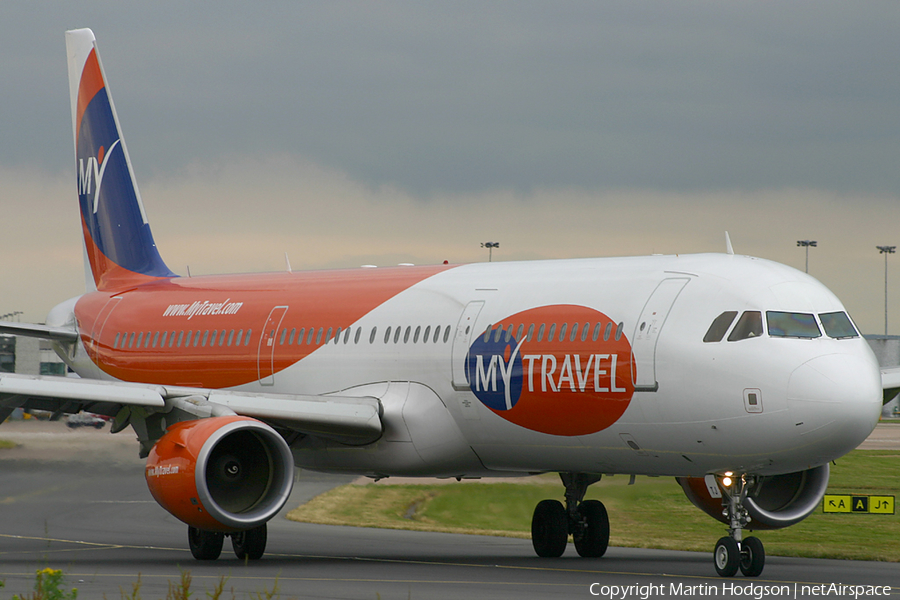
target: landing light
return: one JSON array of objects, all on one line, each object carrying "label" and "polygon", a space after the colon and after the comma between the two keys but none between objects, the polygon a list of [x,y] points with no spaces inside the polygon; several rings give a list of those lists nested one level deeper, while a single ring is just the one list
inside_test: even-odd
[{"label": "landing light", "polygon": [[731,477],[726,474],[726,476],[722,478],[722,483],[725,487],[729,487],[731,486],[733,482]]}]

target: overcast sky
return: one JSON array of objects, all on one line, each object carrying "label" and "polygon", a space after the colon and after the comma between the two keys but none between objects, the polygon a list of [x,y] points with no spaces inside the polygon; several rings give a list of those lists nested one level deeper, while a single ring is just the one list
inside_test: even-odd
[{"label": "overcast sky", "polygon": [[[875,244],[900,244],[900,8],[895,0],[880,2],[627,2],[155,2],[3,3],[0,7],[0,176],[0,206],[3,210],[0,313],[23,310],[25,320],[40,321],[56,302],[84,291],[63,31],[69,28],[93,28],[153,230],[163,258],[177,272],[208,273],[283,269],[286,251],[294,269],[486,260],[480,241],[500,241],[497,260],[724,251],[724,231],[729,230],[736,250],[804,268],[799,239],[819,240],[810,257],[810,272],[837,293],[865,332],[883,332],[884,264]],[[892,269],[892,333],[900,333],[900,261]]]}]

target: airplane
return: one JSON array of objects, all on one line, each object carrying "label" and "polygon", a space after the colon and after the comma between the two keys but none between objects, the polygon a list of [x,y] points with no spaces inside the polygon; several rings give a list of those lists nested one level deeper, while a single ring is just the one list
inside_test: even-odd
[{"label": "airplane", "polygon": [[44,324],[2,322],[0,332],[47,339],[78,378],[0,374],[0,422],[18,407],[53,411],[55,416],[84,410],[111,417],[114,434],[131,426],[146,464],[145,478],[155,501],[188,526],[188,544],[196,560],[216,560],[228,536],[239,559],[261,559],[266,549],[266,524],[288,501],[295,467],[373,477],[410,476],[461,478],[559,473],[566,502],[548,498],[536,506],[532,522],[532,546],[539,557],[561,557],[571,536],[580,557],[602,557],[608,548],[610,523],[603,503],[583,498],[590,485],[611,474],[676,477],[690,501],[727,526],[712,555],[721,576],[760,576],[766,563],[763,543],[744,532],[792,526],[816,510],[827,487],[830,463],[858,446],[875,428],[884,396],[900,389],[899,373],[883,371],[838,298],[813,277],[772,261],[728,253],[349,269],[231,275],[178,276],[165,265],[154,242],[91,29],[66,32],[71,106],[87,291],[52,308]]}]

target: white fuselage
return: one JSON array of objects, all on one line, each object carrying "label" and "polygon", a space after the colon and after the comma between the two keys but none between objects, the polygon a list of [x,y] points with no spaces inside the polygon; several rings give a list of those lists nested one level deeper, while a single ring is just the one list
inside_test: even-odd
[{"label": "white fuselage", "polygon": [[[766,475],[800,471],[832,460],[855,448],[874,428],[881,406],[880,372],[875,358],[862,336],[828,336],[820,317],[845,311],[838,299],[815,279],[781,264],[743,256],[708,254],[463,265],[430,275],[371,309],[338,336],[285,368],[270,373],[261,367],[259,380],[236,387],[246,392],[375,396],[382,402],[385,433],[375,444],[354,447],[307,437],[292,444],[297,465],[309,468],[386,475],[476,476],[491,473],[559,471],[687,476],[730,470]],[[765,328],[767,311],[814,316],[820,336],[771,335],[767,332],[703,342],[715,318],[727,311],[760,313]],[[71,364],[84,376],[110,377],[81,350]],[[271,360],[290,354],[294,333],[272,341]],[[289,294],[271,298],[270,305],[289,315],[294,299]],[[256,342],[248,347],[265,364],[271,357]],[[184,282],[203,290],[202,277]],[[732,322],[725,333],[741,326]]]}]

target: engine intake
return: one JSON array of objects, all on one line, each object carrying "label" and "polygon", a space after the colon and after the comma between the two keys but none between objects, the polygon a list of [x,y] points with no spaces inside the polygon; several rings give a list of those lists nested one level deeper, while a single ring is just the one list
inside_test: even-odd
[{"label": "engine intake", "polygon": [[[830,473],[829,464],[803,471],[761,478],[749,491],[743,505],[752,519],[746,528],[750,530],[764,530],[784,528],[800,522],[816,510],[826,491]],[[722,514],[723,508],[722,499],[714,498],[710,495],[703,478],[687,478],[681,477],[677,479],[689,500],[696,506],[714,518],[728,525],[726,517]]]},{"label": "engine intake", "polygon": [[159,504],[177,518],[191,526],[203,530],[229,532],[251,529],[268,521],[283,507],[291,491],[293,482],[293,460],[289,447],[282,437],[266,424],[248,417],[226,416],[180,422],[172,425],[149,453],[145,474],[150,492]]}]

